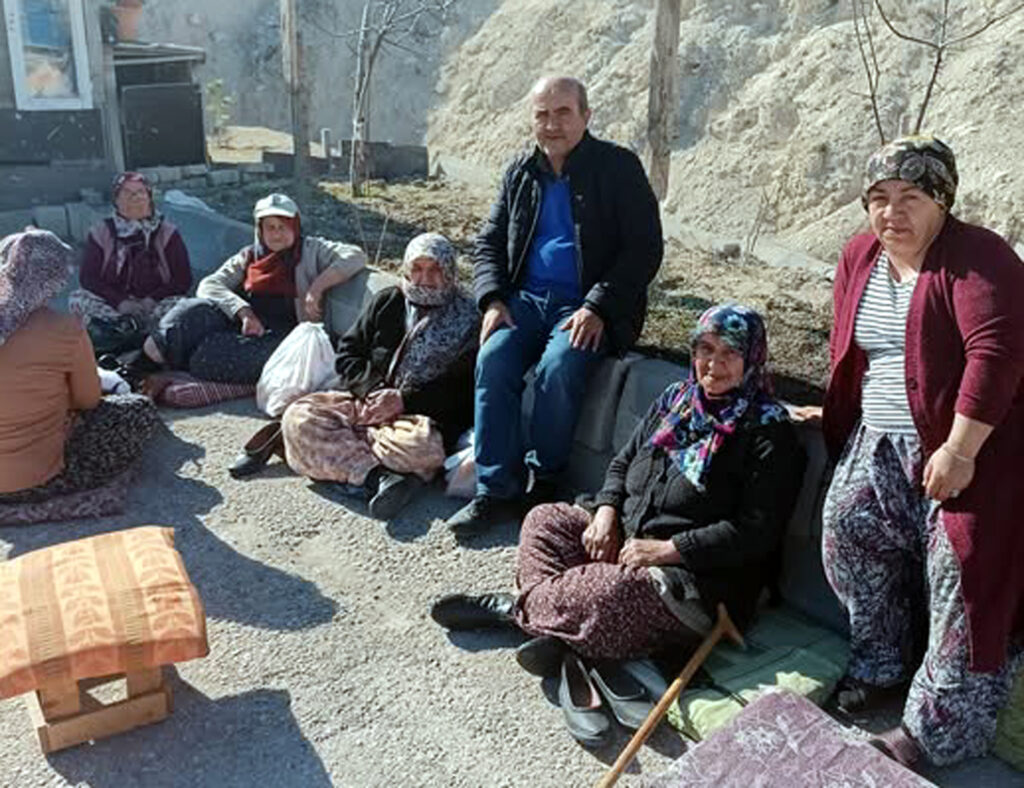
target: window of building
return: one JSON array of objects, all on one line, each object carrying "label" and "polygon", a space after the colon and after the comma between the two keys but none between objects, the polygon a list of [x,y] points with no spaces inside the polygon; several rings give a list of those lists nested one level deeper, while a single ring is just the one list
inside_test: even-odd
[{"label": "window of building", "polygon": [[3,0],[8,41],[17,107],[26,110],[92,109],[92,95],[86,45],[83,0]]}]

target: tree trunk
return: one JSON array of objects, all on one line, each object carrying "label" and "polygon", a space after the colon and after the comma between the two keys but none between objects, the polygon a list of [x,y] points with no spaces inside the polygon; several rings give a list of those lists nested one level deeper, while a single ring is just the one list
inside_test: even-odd
[{"label": "tree trunk", "polygon": [[298,17],[296,11],[296,0],[280,0],[283,70],[286,84],[290,97],[291,119],[293,143],[293,176],[296,186],[296,198],[301,206],[308,205],[311,196],[309,142],[309,75],[305,70],[302,36],[298,28]]},{"label": "tree trunk", "polygon": [[362,196],[366,170],[366,152],[364,143],[366,138],[369,83],[370,72],[368,67],[369,53],[368,30],[370,10],[373,0],[366,0],[363,10],[356,55],[357,62],[353,98],[352,123],[352,135],[350,149],[350,183],[353,196]]},{"label": "tree trunk", "polygon": [[669,177],[671,149],[675,138],[676,113],[678,102],[678,65],[679,29],[681,17],[681,0],[657,0],[654,39],[651,51],[648,114],[648,142],[650,153],[648,173],[653,190],[659,201],[663,200],[667,192]]}]

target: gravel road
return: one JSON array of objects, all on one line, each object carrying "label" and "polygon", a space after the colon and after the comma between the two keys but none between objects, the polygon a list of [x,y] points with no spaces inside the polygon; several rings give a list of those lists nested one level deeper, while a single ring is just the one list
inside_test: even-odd
[{"label": "gravel road", "polygon": [[[260,423],[254,404],[247,400],[192,412],[163,411],[167,428],[159,431],[148,450],[124,516],[66,524],[0,528],[0,553],[10,558],[36,548],[105,531],[147,524],[173,525],[178,547],[207,608],[211,654],[205,659],[181,664],[171,679],[175,695],[175,713],[163,723],[44,758],[39,751],[21,700],[0,701],[0,786],[87,785],[105,788],[140,786],[569,786],[594,784],[628,739],[621,729],[612,744],[594,754],[578,746],[564,730],[553,681],[543,682],[519,669],[511,651],[522,639],[513,633],[445,633],[428,618],[430,601],[448,591],[510,588],[516,535],[511,525],[459,545],[440,522],[460,504],[431,488],[390,525],[368,518],[364,504],[327,497],[278,462],[257,480],[235,481],[224,470],[246,438]],[[664,769],[685,745],[664,725],[620,784],[630,786]]]}]

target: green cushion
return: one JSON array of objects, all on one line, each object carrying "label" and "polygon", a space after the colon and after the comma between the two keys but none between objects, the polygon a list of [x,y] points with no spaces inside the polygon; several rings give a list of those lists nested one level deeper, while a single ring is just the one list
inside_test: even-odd
[{"label": "green cushion", "polygon": [[799,614],[785,609],[772,609],[764,612],[745,635],[746,648],[742,649],[730,643],[720,643],[703,665],[711,686],[684,691],[667,715],[670,724],[691,737],[700,740],[732,720],[744,706],[766,692],[784,688],[799,694],[820,705],[831,693],[838,679],[844,674],[848,659],[848,646],[843,639],[831,631],[815,625]]},{"label": "green cushion", "polygon": [[1012,688],[1009,703],[999,714],[996,734],[993,750],[996,755],[1018,769],[1024,771],[1024,671],[1020,671]]}]

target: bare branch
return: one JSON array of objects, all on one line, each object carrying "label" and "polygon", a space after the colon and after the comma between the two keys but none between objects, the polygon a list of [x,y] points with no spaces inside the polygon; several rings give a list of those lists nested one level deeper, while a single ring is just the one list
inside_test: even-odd
[{"label": "bare branch", "polygon": [[895,27],[885,12],[881,4],[881,0],[874,0],[875,6],[888,29],[898,38],[924,46],[931,49],[935,49],[939,46],[934,42],[908,35]]},{"label": "bare branch", "polygon": [[[886,141],[879,110],[877,98],[877,92],[880,76],[880,72],[875,54],[870,28],[860,0],[851,0],[853,9],[853,17],[855,36],[867,79],[871,106],[877,130],[882,144],[884,145]],[[862,23],[864,27],[864,32],[862,35],[861,28]],[[869,58],[868,47],[870,51],[870,61]]]},{"label": "bare branch", "polygon": [[991,18],[978,28],[974,30],[948,42],[945,46],[950,47],[958,45],[979,35],[993,26],[1005,20],[1010,16],[1024,9],[1024,1],[1006,11]]}]

